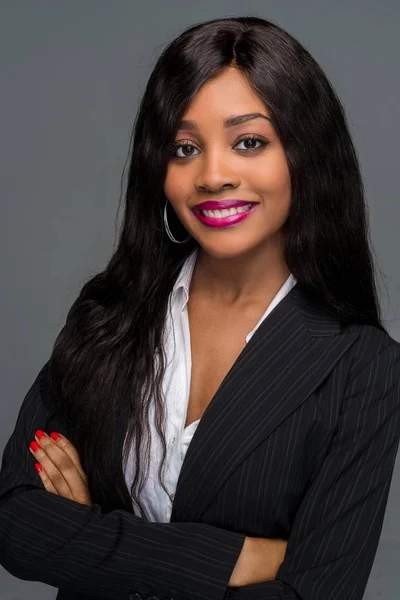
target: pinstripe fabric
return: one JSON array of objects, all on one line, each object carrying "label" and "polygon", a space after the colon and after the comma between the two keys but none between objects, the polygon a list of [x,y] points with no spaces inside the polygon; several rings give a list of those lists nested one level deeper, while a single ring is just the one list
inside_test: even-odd
[{"label": "pinstripe fabric", "polygon": [[[48,414],[46,392],[46,367],[39,375],[22,404],[16,427],[6,446],[0,476],[0,563],[12,574],[22,579],[40,581],[59,588],[58,600],[88,600],[153,596],[167,600],[362,600],[380,536],[400,434],[400,344],[375,327],[355,325],[343,328],[334,316],[312,301],[298,283],[260,326],[223,381],[204,414],[189,447],[179,477],[170,523],[145,522],[116,502],[107,513],[97,504],[93,509],[45,492],[35,471],[28,446],[36,429],[41,428]],[[235,588],[226,587],[246,536],[288,537],[287,555],[274,581]],[[61,433],[67,434],[63,423],[54,423]]]}]

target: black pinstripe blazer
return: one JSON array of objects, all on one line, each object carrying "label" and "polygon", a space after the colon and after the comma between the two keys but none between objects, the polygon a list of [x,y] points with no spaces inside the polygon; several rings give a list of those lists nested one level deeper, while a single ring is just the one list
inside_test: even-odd
[{"label": "black pinstripe blazer", "polygon": [[[109,511],[97,504],[92,508],[46,492],[37,474],[28,447],[36,429],[42,428],[49,413],[46,364],[25,397],[14,430],[4,450],[0,480],[0,561],[7,571],[21,579],[39,581],[59,588],[57,600],[135,599],[214,600],[362,600],[379,541],[400,435],[400,344],[375,327],[355,325],[343,328],[335,317],[309,297],[298,283],[261,324],[234,364],[206,410],[186,454],[177,487],[170,523],[152,523],[134,516],[130,502],[123,505],[111,493]],[[227,585],[246,536],[287,537],[287,555],[274,581],[229,589]],[[55,422],[54,429],[69,437],[64,424]],[[121,449],[125,432],[121,429],[116,437]]]}]

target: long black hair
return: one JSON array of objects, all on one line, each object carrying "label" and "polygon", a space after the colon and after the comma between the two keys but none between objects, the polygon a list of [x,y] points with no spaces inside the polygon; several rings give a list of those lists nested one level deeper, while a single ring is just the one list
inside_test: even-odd
[{"label": "long black hair", "polygon": [[[86,282],[69,312],[64,326],[56,339],[49,362],[52,386],[52,407],[65,425],[68,436],[79,452],[93,500],[106,511],[119,506],[132,511],[132,499],[141,510],[139,496],[147,473],[149,457],[149,408],[154,404],[157,428],[164,452],[158,475],[162,484],[166,452],[162,387],[165,359],[162,341],[169,295],[183,263],[198,243],[193,237],[187,244],[175,244],[167,237],[163,223],[163,210],[166,200],[163,187],[172,144],[181,119],[200,87],[228,66],[235,66],[246,78],[267,107],[285,151],[291,177],[292,199],[286,230],[285,261],[298,282],[337,316],[344,325],[355,323],[368,324],[386,331],[381,322],[367,218],[367,212],[360,169],[342,105],[322,70],[304,47],[289,34],[273,23],[256,17],[215,19],[190,27],[168,45],[161,54],[148,81],[134,125],[123,221],[116,248],[105,269]],[[129,494],[124,479],[125,464],[132,443],[135,457],[135,476]],[[169,205],[169,224],[176,237],[182,241],[188,234]],[[121,443],[126,433],[126,446]]]}]

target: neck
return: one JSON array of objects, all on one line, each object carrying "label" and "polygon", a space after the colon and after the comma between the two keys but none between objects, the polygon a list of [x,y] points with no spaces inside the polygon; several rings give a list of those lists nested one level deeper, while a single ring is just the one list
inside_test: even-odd
[{"label": "neck", "polygon": [[282,249],[274,247],[228,257],[211,255],[200,248],[193,274],[190,287],[190,293],[209,301],[216,305],[222,305],[228,308],[236,308],[251,304],[265,304],[274,297],[290,275],[290,271],[284,261]]}]

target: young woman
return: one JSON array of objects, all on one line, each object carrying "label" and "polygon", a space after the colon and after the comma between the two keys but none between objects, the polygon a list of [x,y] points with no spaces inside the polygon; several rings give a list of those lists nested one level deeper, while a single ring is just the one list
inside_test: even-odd
[{"label": "young woman", "polygon": [[40,581],[59,588],[58,600],[109,598],[197,600],[323,600],[362,599],[378,545],[399,441],[400,417],[400,345],[389,336],[381,323],[360,171],[342,107],[321,68],[298,42],[277,26],[258,17],[216,19],[187,29],[163,51],[149,80],[136,121],[123,224],[117,248],[105,270],[86,283],[70,311],[50,357],[25,397],[13,432],[4,451],[0,481],[0,562],[10,573],[22,579]]}]

